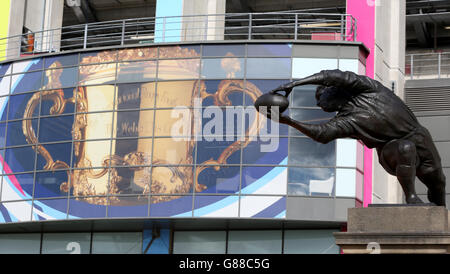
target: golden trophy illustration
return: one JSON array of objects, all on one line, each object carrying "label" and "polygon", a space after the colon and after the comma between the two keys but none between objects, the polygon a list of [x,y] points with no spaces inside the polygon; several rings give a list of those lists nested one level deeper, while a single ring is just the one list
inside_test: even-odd
[{"label": "golden trophy illustration", "polygon": [[[73,196],[88,203],[105,205],[109,201],[120,206],[123,191],[121,171],[125,170],[132,176],[133,192],[144,195],[151,194],[152,203],[168,201],[176,198],[178,194],[187,194],[192,187],[198,192],[206,188],[201,182],[197,182],[198,175],[207,168],[219,169],[233,153],[248,145],[251,136],[256,136],[266,119],[259,115],[246,130],[245,138],[239,139],[226,148],[217,159],[211,159],[197,165],[194,172],[194,151],[196,139],[193,137],[195,128],[194,119],[190,119],[191,138],[181,141],[168,137],[171,128],[177,120],[169,115],[158,115],[155,107],[164,106],[168,109],[179,106],[194,108],[194,99],[212,98],[216,106],[231,106],[228,96],[232,93],[245,93],[254,101],[263,94],[256,86],[248,82],[244,85],[244,80],[221,80],[216,93],[207,93],[204,81],[198,79],[199,63],[198,53],[189,49],[177,47],[159,47],[159,58],[167,57],[176,59],[144,62],[140,63],[134,60],[148,60],[149,56],[154,56],[156,48],[128,49],[110,52],[106,51],[82,59],[79,68],[79,83],[71,98],[65,98],[60,81],[62,70],[58,62],[53,63],[46,72],[47,84],[28,101],[23,118],[30,118],[39,104],[39,97],[44,101],[52,101],[51,115],[63,114],[67,104],[73,104],[76,110],[72,127],[73,149],[72,166],[68,163],[53,158],[43,144],[39,144],[30,119],[23,120],[23,132],[29,144],[34,144],[39,156],[44,158],[46,162],[44,169],[51,171],[64,168],[67,172],[68,182],[62,182],[60,190],[64,192],[73,191]],[[118,75],[125,75],[137,72],[142,79],[151,79],[135,84],[136,88],[123,95],[118,94],[115,82]],[[138,104],[133,116],[117,110],[119,105],[133,100]],[[233,75],[233,70],[240,69],[231,57],[222,62],[223,69],[229,69],[227,75]],[[126,152],[118,145],[124,136],[131,136],[134,143]],[[155,81],[155,78],[165,80],[188,79],[181,81]],[[116,62],[127,58],[133,58],[133,62]],[[166,138],[153,138],[158,135],[167,135]]]}]

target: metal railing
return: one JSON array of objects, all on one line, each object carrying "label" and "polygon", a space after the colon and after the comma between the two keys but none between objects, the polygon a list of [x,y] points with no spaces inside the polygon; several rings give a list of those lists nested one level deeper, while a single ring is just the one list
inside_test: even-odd
[{"label": "metal railing", "polygon": [[405,73],[408,79],[431,79],[446,78],[450,78],[450,52],[439,52],[435,53],[423,53],[407,54],[405,61]]},{"label": "metal railing", "polygon": [[120,46],[136,44],[173,42],[188,41],[225,40],[249,40],[270,39],[309,40],[329,40],[356,41],[356,20],[351,15],[343,14],[313,13],[284,13],[238,13],[167,17],[156,17],[119,20],[76,25],[13,36],[0,39],[0,60],[16,58],[26,55],[33,55],[45,53],[110,46]]}]

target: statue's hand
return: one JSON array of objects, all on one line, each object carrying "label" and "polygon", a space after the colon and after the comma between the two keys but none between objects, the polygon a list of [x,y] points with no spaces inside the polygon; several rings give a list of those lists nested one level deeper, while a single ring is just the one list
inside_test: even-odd
[{"label": "statue's hand", "polygon": [[270,91],[269,93],[274,94],[280,94],[277,92],[281,91],[285,91],[286,92],[284,96],[287,97],[290,93],[292,90],[294,86],[290,83],[284,85],[282,85]]}]

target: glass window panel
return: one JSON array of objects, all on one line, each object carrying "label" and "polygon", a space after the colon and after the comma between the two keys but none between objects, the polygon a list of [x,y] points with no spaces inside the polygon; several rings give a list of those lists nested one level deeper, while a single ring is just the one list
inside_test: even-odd
[{"label": "glass window panel", "polygon": [[291,58],[247,58],[247,70],[246,77],[249,78],[261,79],[262,78],[282,78],[289,79],[291,75]]},{"label": "glass window panel", "polygon": [[82,90],[78,95],[76,99],[77,100],[78,112],[85,112],[110,111],[114,109],[115,95],[115,89],[113,85],[101,85],[99,86],[95,86],[81,87],[80,89]]},{"label": "glass window panel", "polygon": [[159,57],[160,59],[169,58],[185,58],[200,57],[200,46],[194,45],[188,45],[184,46],[171,46],[159,47]]},{"label": "glass window panel", "polygon": [[12,63],[2,63],[4,64],[0,64],[0,77],[4,77],[2,76],[7,75],[11,73]]},{"label": "glass window panel", "polygon": [[121,61],[141,60],[148,59],[153,59],[157,57],[157,47],[149,47],[145,48],[139,48],[127,49],[119,50],[118,53],[118,60]]},{"label": "glass window panel", "polygon": [[33,71],[42,69],[42,67],[43,63],[39,60],[41,59],[28,59],[30,60],[21,61],[12,63],[13,67],[12,68],[12,73],[19,73],[27,71]]},{"label": "glass window panel", "polygon": [[[326,112],[320,109],[290,109],[289,112],[291,118],[297,121],[312,124],[320,124],[328,122],[329,120],[335,116],[335,113],[332,113]],[[298,136],[303,135],[301,132],[296,129],[292,127],[289,127],[289,134],[292,136]]]},{"label": "glass window panel", "polygon": [[357,173],[355,169],[347,169],[337,168],[336,173],[336,196],[341,197],[356,197],[356,173]]},{"label": "glass window panel", "polygon": [[77,122],[77,127],[81,121],[85,123],[85,127],[79,127],[79,129],[82,133],[79,139],[102,139],[111,138],[113,131],[113,118],[114,112],[103,112],[99,113],[78,114],[74,116]]},{"label": "glass window panel", "polygon": [[129,82],[127,83],[140,82],[145,82],[154,81],[156,77],[156,61],[141,61],[139,62],[126,62],[118,64],[117,81],[118,83],[122,83]]},{"label": "glass window panel", "polygon": [[[12,182],[15,181],[19,183],[21,188],[28,193],[32,194],[33,190],[34,174],[32,173],[23,173],[19,174],[12,174],[4,177],[3,179],[2,194],[1,200],[4,201],[18,200],[18,196],[16,193],[12,193],[12,191],[14,191],[12,186]],[[6,184],[10,184],[10,187],[6,187]]]},{"label": "glass window panel", "polygon": [[110,196],[109,199],[108,213],[108,217],[118,218],[119,217],[147,217],[149,212],[149,197],[145,195],[140,195],[138,196]]},{"label": "glass window panel", "polygon": [[288,138],[272,137],[255,137],[243,150],[243,164],[279,164],[287,157],[288,153]]},{"label": "glass window panel", "polygon": [[[250,106],[245,108],[244,115],[244,124],[247,128],[250,124],[251,125],[256,122],[258,123],[262,123],[260,127],[253,131],[249,131],[248,136],[255,136],[257,135],[265,138],[268,137],[272,137],[287,136],[288,134],[289,126],[285,124],[281,124],[272,119],[268,119],[264,116],[258,112],[254,106]],[[288,109],[282,113],[284,115],[289,116],[290,110]]]},{"label": "glass window panel", "polygon": [[199,79],[200,59],[178,59],[176,60],[159,60],[158,69],[158,79],[162,80],[183,79]]},{"label": "glass window panel", "polygon": [[358,73],[358,68],[359,70],[358,64],[359,60],[357,59],[339,59],[339,69],[342,71],[350,71],[356,73]]},{"label": "glass window panel", "polygon": [[[33,202],[33,210],[32,221],[40,221],[44,219],[46,220],[50,219],[57,220],[66,220],[67,218],[68,200],[68,196],[66,195],[59,199],[44,199],[40,200],[34,199]],[[42,206],[46,207],[43,210]]]},{"label": "glass window panel", "polygon": [[[41,114],[39,115],[44,116],[51,115],[55,115],[55,113],[51,113],[51,110],[54,105],[54,101],[48,98],[50,97],[47,96],[40,96],[42,97],[41,104],[41,111],[40,109]],[[66,99],[73,98],[74,88],[65,88],[63,89],[62,89],[64,96],[63,98]],[[66,114],[70,113],[74,113],[75,108],[75,104],[71,103],[66,103],[65,105],[64,112],[62,113]],[[50,91],[45,91],[41,92],[41,95],[43,94],[50,95],[56,94],[60,92],[60,89],[56,90]]]},{"label": "glass window panel", "polygon": [[341,167],[356,167],[357,155],[357,140],[351,139],[337,139],[336,142],[336,166]]},{"label": "glass window panel", "polygon": [[155,103],[155,83],[151,82],[150,83],[138,84],[133,83],[129,84],[117,84],[117,98],[116,105],[118,110],[127,109],[152,108],[154,107]]},{"label": "glass window panel", "polygon": [[42,240],[42,254],[90,254],[90,249],[91,233],[44,233]]},{"label": "glass window panel", "polygon": [[315,58],[293,58],[292,78],[303,78],[318,72],[322,70],[328,70],[337,69],[338,67],[337,59]]},{"label": "glass window panel", "polygon": [[9,121],[7,124],[7,136],[6,145],[9,146],[27,145],[28,143],[25,137],[25,134],[22,127],[24,121],[25,121],[28,125],[29,123],[34,130],[35,132],[38,127],[38,119],[33,119],[31,120],[13,121]]},{"label": "glass window panel", "polygon": [[[21,119],[35,117],[39,115],[40,107],[40,97],[39,93],[25,93],[27,94],[13,95],[9,97],[8,116],[8,120]],[[32,99],[36,105],[34,111],[29,113],[24,113],[27,109],[27,105]]]},{"label": "glass window panel", "polygon": [[[258,90],[263,94],[268,92],[280,86],[289,82],[289,80],[247,80],[246,83],[246,88],[250,90]],[[254,100],[249,95],[245,94],[245,105],[248,106],[253,106],[254,104]]]},{"label": "glass window panel", "polygon": [[249,44],[248,47],[248,54],[246,54],[250,57],[290,57],[292,53],[292,45],[290,44]]},{"label": "glass window panel", "polygon": [[335,147],[336,145],[335,141],[330,142],[326,144],[322,144],[315,141],[309,138],[291,138],[290,141],[289,165],[299,165],[315,167],[326,166],[335,166],[336,160],[336,151]]},{"label": "glass window panel", "polygon": [[[241,106],[243,103],[243,94],[246,94],[240,90],[239,87],[244,87],[244,80],[205,80],[203,82],[206,89],[206,93],[213,95],[205,98],[200,102],[203,107],[214,106],[212,105],[219,106]],[[225,93],[225,91],[230,91],[224,99],[225,100],[216,101],[214,96],[217,96]]]},{"label": "glass window panel", "polygon": [[116,57],[117,53],[115,50],[107,50],[103,51],[98,51],[82,53],[80,55],[80,64],[87,64],[98,63],[113,62],[116,60],[117,56]]},{"label": "glass window panel", "polygon": [[228,253],[231,254],[281,254],[282,238],[282,230],[265,230],[263,231],[229,231],[228,244]]},{"label": "glass window panel", "polygon": [[56,197],[67,196],[67,192],[63,192],[61,189],[61,184],[69,182],[68,181],[67,171],[54,171],[50,172],[37,172],[35,181],[36,181],[34,193],[34,198],[45,198]]},{"label": "glass window panel", "polygon": [[[264,166],[266,167],[254,166],[245,166],[242,170],[241,194],[252,194],[256,192],[261,194],[261,191],[257,191],[269,182],[271,186],[269,194],[274,195],[286,195],[286,177],[284,172],[286,168],[284,167]],[[266,194],[268,194],[266,190]],[[266,178],[263,177],[266,176]]]},{"label": "glass window panel", "polygon": [[[208,161],[212,159],[217,161],[223,155],[227,155],[226,161],[220,164],[240,164],[240,156],[241,152],[240,148],[240,144],[235,144],[234,141],[206,141],[201,141],[197,141],[197,159],[196,163],[199,165]],[[228,153],[233,151],[233,153],[231,154]],[[227,154],[224,153],[226,150]]]},{"label": "glass window panel", "polygon": [[74,115],[62,115],[64,116],[48,117],[47,118],[41,117],[39,124],[39,142],[69,141],[72,140],[72,128],[74,124]]},{"label": "glass window panel", "polygon": [[65,67],[70,66],[74,66],[78,64],[78,54],[65,54],[67,55],[62,55],[54,57],[46,57],[45,59],[45,63],[44,67],[48,69],[51,65],[54,68]]},{"label": "glass window panel", "polygon": [[98,233],[98,232],[93,234],[92,241],[92,254],[140,254],[142,250],[142,232],[126,232]]},{"label": "glass window panel", "polygon": [[13,75],[12,80],[14,84],[11,88],[11,93],[19,93],[23,92],[39,90],[42,86],[42,80],[43,72],[41,71],[36,71],[38,72],[33,72],[22,74]]},{"label": "glass window panel", "polygon": [[4,123],[0,122],[0,148],[1,148],[5,147],[6,143],[6,123]]},{"label": "glass window panel", "polygon": [[[151,174],[151,167],[141,167],[137,168],[135,167],[131,168],[128,167],[124,168],[112,168],[110,174],[110,180],[115,180],[118,194],[142,194],[150,192]],[[144,197],[140,197],[130,198],[128,202],[128,200],[117,202],[118,205],[130,205],[146,203]],[[117,203],[113,200],[110,202],[114,205]]]},{"label": "glass window panel", "polygon": [[9,166],[12,170],[12,172],[25,172],[34,170],[35,162],[35,152],[31,146],[24,146],[26,147],[9,148],[5,150],[5,156],[4,160]]},{"label": "glass window panel", "polygon": [[71,87],[75,86],[78,80],[78,67],[72,67],[70,68],[64,68],[48,70],[45,71],[44,82],[44,87],[47,89],[55,89],[65,87]]},{"label": "glass window panel", "polygon": [[156,108],[176,107],[191,107],[194,96],[198,91],[197,81],[172,81],[168,82],[158,82],[157,87]]},{"label": "glass window panel", "polygon": [[234,136],[244,136],[246,128],[243,128],[243,115],[244,115],[242,107],[234,107],[232,106],[228,107],[210,106],[200,110],[194,110],[195,119],[200,116],[202,117],[201,129],[205,140],[235,140]]},{"label": "glass window panel", "polygon": [[155,127],[155,136],[169,136],[173,137],[180,136],[184,136],[188,137],[191,135],[193,124],[191,110],[184,108],[177,109],[161,110],[156,110]]},{"label": "glass window panel", "polygon": [[116,71],[117,63],[110,63],[106,64],[87,65],[79,66],[79,85],[90,85],[109,84],[113,84],[116,79]]},{"label": "glass window panel", "polygon": [[[73,146],[72,159],[72,163],[73,167],[101,167],[105,165],[109,161],[111,152],[111,140],[107,140],[103,141],[86,141],[74,142]],[[86,166],[86,162],[90,164],[90,166]]]},{"label": "glass window panel", "polygon": [[201,193],[235,193],[239,191],[240,179],[240,167],[236,166],[196,166],[197,172],[202,170],[198,175],[197,182],[202,185],[206,186],[206,190]]},{"label": "glass window panel", "polygon": [[292,99],[292,103],[291,106],[294,107],[317,107],[317,101],[315,97],[317,85],[306,85],[304,86],[295,86],[291,94]]},{"label": "glass window panel", "polygon": [[3,96],[9,94],[11,81],[11,76],[3,76],[5,77],[0,77],[0,96]]},{"label": "glass window panel", "polygon": [[173,195],[151,195],[150,216],[153,217],[168,217],[180,215],[188,217],[192,217],[192,213],[193,197],[192,195],[179,196]]},{"label": "glass window panel", "polygon": [[289,167],[288,170],[288,195],[325,196],[331,196],[333,191],[335,173],[334,169],[328,168],[303,168]]},{"label": "glass window panel", "polygon": [[68,218],[77,218],[75,219],[82,218],[102,218],[106,217],[106,206],[103,205],[107,203],[107,197],[97,196],[91,196],[89,197],[77,197],[69,200],[69,214]]},{"label": "glass window panel", "polygon": [[0,234],[0,254],[40,254],[41,238],[41,233],[23,233],[21,234]]},{"label": "glass window panel", "polygon": [[225,254],[226,250],[226,231],[174,231],[173,254]]},{"label": "glass window panel", "polygon": [[224,44],[226,45],[204,45],[202,51],[202,55],[205,57],[216,57],[235,56],[244,56],[245,54],[245,45],[230,45]]},{"label": "glass window panel", "polygon": [[[151,189],[151,194],[183,194],[192,193],[194,178],[194,168],[190,166],[153,166],[151,176],[152,176]],[[173,199],[169,196],[169,200]]]},{"label": "glass window panel", "polygon": [[152,144],[153,140],[150,138],[146,138],[142,139],[121,139],[113,140],[113,155],[121,157],[123,159],[120,161],[113,161],[113,165],[116,166],[127,165],[125,166],[134,165],[144,165],[151,164]]},{"label": "glass window panel", "polygon": [[332,232],[339,232],[339,230],[285,230],[284,235],[284,253],[287,254],[340,254],[340,249],[335,243],[335,239]]},{"label": "glass window panel", "polygon": [[140,111],[121,111],[115,113],[115,120],[114,124],[116,129],[115,137],[144,137],[153,136],[154,110],[144,110]]},{"label": "glass window panel", "polygon": [[[63,169],[68,168],[70,165],[71,153],[72,147],[72,143],[70,142],[65,142],[67,143],[47,144],[41,146],[46,149],[54,161],[59,161],[67,164],[67,167],[63,165],[57,165],[52,168],[57,169]],[[36,170],[42,170],[46,168],[44,167],[48,164],[46,159],[41,155],[39,154],[37,157]]]},{"label": "glass window panel", "polygon": [[201,77],[205,79],[225,79],[244,78],[244,74],[245,66],[244,58],[223,58],[219,59],[202,59],[202,68]]},{"label": "glass window panel", "polygon": [[195,199],[194,206],[193,217],[205,217],[228,218],[238,218],[239,214],[239,197],[236,195],[229,195],[225,196],[219,195],[210,196],[206,195],[197,195],[193,198]]}]

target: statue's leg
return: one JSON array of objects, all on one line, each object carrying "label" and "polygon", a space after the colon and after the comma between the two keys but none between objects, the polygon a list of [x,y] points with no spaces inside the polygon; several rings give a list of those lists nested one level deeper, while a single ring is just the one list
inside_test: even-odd
[{"label": "statue's leg", "polygon": [[416,165],[416,157],[417,157],[415,144],[413,142],[406,140],[398,140],[393,142],[388,143],[385,148],[383,148],[382,156],[383,156],[385,160],[395,172],[395,174],[404,192],[406,201],[408,204],[412,204],[423,203],[423,202],[417,195],[415,189]]},{"label": "statue's leg", "polygon": [[446,206],[446,194],[445,189],[446,179],[441,167],[430,172],[419,174],[416,176],[428,187],[428,200],[433,203],[439,206]]}]

